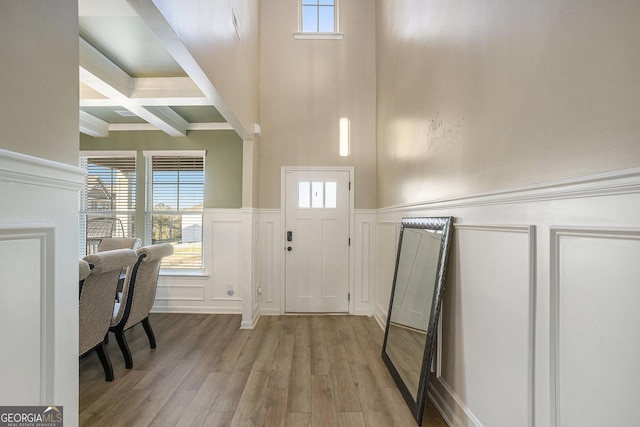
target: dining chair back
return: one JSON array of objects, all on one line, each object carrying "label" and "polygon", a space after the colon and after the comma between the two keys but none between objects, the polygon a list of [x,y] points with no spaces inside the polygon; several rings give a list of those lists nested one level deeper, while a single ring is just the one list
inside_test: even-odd
[{"label": "dining chair back", "polygon": [[126,248],[131,249],[135,251],[139,248],[141,244],[141,240],[138,238],[133,238],[119,237],[117,238],[103,238],[98,245],[97,252],[102,252],[117,249],[122,249]]},{"label": "dining chair back", "polygon": [[132,356],[124,335],[125,331],[141,322],[149,340],[150,348],[156,348],[155,337],[149,319],[149,314],[155,299],[158,277],[162,260],[173,253],[174,249],[171,244],[165,243],[142,247],[137,250],[138,259],[134,265],[127,270],[126,276],[120,301],[115,303],[110,330],[114,333],[125,360],[125,366],[130,369],[133,365]]},{"label": "dining chair back", "polygon": [[[110,326],[118,281],[121,270],[136,263],[136,253],[131,249],[119,249],[110,251],[88,255],[83,258],[90,268],[90,274],[86,275],[80,291],[79,306],[79,355],[81,356],[95,349],[104,368],[107,381],[111,381],[113,377],[113,372],[108,354],[104,345],[104,340]],[[80,263],[80,271],[82,275],[86,273],[85,267]]]}]

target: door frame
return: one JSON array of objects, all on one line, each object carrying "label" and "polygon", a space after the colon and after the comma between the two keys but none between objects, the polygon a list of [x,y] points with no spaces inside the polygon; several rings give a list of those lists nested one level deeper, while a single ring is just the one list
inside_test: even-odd
[{"label": "door frame", "polygon": [[355,168],[352,166],[281,166],[281,198],[280,221],[280,235],[279,239],[281,251],[281,271],[280,314],[285,315],[286,287],[286,260],[284,254],[286,246],[286,172],[302,172],[307,171],[311,172],[328,171],[332,172],[337,171],[348,172],[350,185],[348,210],[349,236],[351,244],[349,246],[348,289],[350,297],[348,303],[348,314],[353,314],[354,304],[354,278],[355,256],[355,241],[354,236],[355,218],[354,214],[355,206]]}]

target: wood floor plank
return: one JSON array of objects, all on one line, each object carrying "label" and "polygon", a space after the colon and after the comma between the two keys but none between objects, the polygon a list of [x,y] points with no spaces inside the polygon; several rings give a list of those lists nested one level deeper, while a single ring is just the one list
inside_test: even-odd
[{"label": "wood floor plank", "polygon": [[338,426],[337,412],[334,389],[330,375],[312,375],[312,426],[321,427],[327,427]]},{"label": "wood floor plank", "polygon": [[342,412],[338,414],[339,427],[366,427],[366,424],[362,412]]},{"label": "wood floor plank", "polygon": [[285,427],[307,427],[311,426],[311,413],[309,412],[302,413],[296,412],[287,412]]},{"label": "wood floor plank", "polygon": [[265,416],[265,426],[284,427],[286,422],[287,408],[288,389],[284,388],[269,387],[266,392],[266,397],[265,407],[266,411]]},{"label": "wood floor plank", "polygon": [[[375,427],[380,426],[412,426],[416,424],[380,356],[383,333],[373,318],[350,316],[295,315],[263,317],[254,330],[240,330],[240,315],[172,314],[152,314],[151,318],[159,348],[151,350],[143,328],[134,328],[126,333],[134,360],[134,368],[127,370],[114,338],[107,347],[114,367],[115,381],[106,383],[101,365],[94,354],[80,359],[79,386],[80,393],[79,416],[81,426],[154,426],[266,426],[302,427],[307,426]],[[447,426],[433,406],[428,403],[423,427],[442,427]]]},{"label": "wood floor plank", "polygon": [[227,374],[225,382],[224,392],[219,394],[213,403],[210,411],[219,412],[229,412],[234,413],[242,395],[250,373],[242,372],[232,372]]}]

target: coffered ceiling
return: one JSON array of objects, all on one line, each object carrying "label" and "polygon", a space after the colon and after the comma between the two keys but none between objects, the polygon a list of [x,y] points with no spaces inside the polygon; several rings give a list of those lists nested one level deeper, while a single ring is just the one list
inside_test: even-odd
[{"label": "coffered ceiling", "polygon": [[185,136],[189,130],[229,130],[233,128],[220,112],[224,107],[217,98],[215,89],[151,2],[138,2],[135,9],[125,0],[79,0],[80,54],[80,132],[96,137],[107,137],[109,132],[127,130],[161,130],[172,136]]}]

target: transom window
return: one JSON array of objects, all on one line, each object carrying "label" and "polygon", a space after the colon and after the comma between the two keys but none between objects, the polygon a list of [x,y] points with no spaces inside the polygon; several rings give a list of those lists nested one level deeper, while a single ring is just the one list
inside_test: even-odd
[{"label": "transom window", "polygon": [[336,32],[336,13],[335,0],[301,0],[301,31],[307,33],[331,33]]},{"label": "transom window", "polygon": [[298,208],[318,208],[335,209],[337,206],[337,182],[329,182],[315,181],[311,182],[307,181],[300,181],[298,184]]}]

